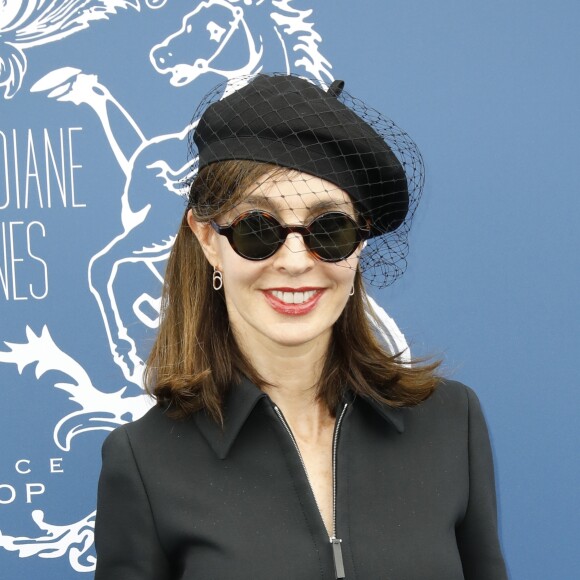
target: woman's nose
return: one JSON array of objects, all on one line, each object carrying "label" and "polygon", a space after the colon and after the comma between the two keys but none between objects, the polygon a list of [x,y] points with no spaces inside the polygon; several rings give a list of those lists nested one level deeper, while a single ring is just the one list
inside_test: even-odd
[{"label": "woman's nose", "polygon": [[274,255],[274,266],[279,269],[282,269],[293,275],[299,274],[309,270],[315,265],[316,259],[309,251],[301,234],[295,233],[290,233],[287,237],[284,243]]}]

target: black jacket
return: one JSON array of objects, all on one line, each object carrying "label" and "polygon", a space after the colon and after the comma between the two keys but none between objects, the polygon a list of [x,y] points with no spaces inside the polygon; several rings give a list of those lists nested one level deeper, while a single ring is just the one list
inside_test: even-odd
[{"label": "black jacket", "polygon": [[[336,579],[331,545],[293,441],[266,395],[247,381],[232,390],[225,409],[224,432],[202,412],[183,422],[168,418],[161,407],[154,407],[142,418],[113,432],[104,443],[95,534],[98,559],[96,580],[273,580]],[[347,580],[505,580],[507,576],[498,540],[493,467],[487,429],[475,393],[459,383],[446,381],[420,406],[397,410],[355,397],[347,406],[337,439],[336,536],[340,539]]]}]

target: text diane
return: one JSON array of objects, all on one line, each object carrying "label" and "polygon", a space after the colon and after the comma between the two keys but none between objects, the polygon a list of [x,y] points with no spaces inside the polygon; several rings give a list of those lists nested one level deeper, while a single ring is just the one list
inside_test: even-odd
[{"label": "text diane", "polygon": [[75,188],[75,178],[82,167],[75,158],[73,141],[78,138],[82,128],[70,128],[0,131],[0,300],[40,300],[47,297],[49,290],[49,267],[41,249],[51,235],[42,218],[43,212],[55,209],[74,209],[86,207]]}]

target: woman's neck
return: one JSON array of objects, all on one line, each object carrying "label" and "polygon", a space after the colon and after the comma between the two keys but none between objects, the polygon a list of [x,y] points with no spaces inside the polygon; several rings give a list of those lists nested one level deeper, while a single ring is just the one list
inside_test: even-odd
[{"label": "woman's neck", "polygon": [[328,350],[329,339],[319,339],[307,344],[292,346],[281,345],[274,343],[266,343],[243,349],[244,354],[260,376],[272,386],[265,386],[263,390],[281,410],[298,437],[311,440],[324,428],[334,421],[325,405],[316,399],[317,386]]}]

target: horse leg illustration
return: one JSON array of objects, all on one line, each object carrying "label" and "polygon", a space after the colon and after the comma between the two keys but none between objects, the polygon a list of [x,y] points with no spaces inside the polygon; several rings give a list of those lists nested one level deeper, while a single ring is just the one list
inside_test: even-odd
[{"label": "horse leg illustration", "polygon": [[[128,177],[131,171],[130,160],[134,152],[146,139],[139,127],[129,114],[113,96],[107,88],[99,82],[97,75],[84,73],[79,69],[68,67],[63,67],[50,72],[36,82],[31,88],[31,92],[50,91],[47,96],[62,102],[70,102],[76,105],[85,104],[92,108],[97,114],[114,155],[124,174]],[[125,138],[122,145],[118,140],[115,134],[121,134]],[[111,124],[111,118],[115,119],[115,132]]]},{"label": "horse leg illustration", "polygon": [[[89,286],[100,307],[114,360],[121,368],[128,379],[139,384],[139,375],[142,363],[135,342],[128,331],[115,296],[115,284],[119,271],[124,264],[141,262],[146,264],[157,278],[160,290],[162,277],[156,266],[163,263],[173,242],[170,232],[174,232],[185,207],[185,202],[182,196],[181,184],[192,168],[188,161],[179,169],[173,170],[166,160],[174,157],[173,150],[183,152],[184,140],[190,128],[186,128],[179,134],[155,138],[136,154],[132,176],[127,185],[126,197],[132,199],[137,196],[141,202],[146,204],[140,212],[138,221],[134,222],[91,259],[89,267]],[[133,311],[139,320],[151,328],[156,326],[156,317],[145,316],[138,307],[146,301],[158,314],[159,299],[142,293],[133,304]]]},{"label": "horse leg illustration", "polygon": [[[173,241],[171,236],[185,208],[185,202],[182,195],[182,183],[191,170],[189,161],[174,171],[167,160],[182,157],[185,146],[184,140],[189,131],[188,127],[180,133],[155,138],[146,144],[134,155],[132,173],[123,196],[124,200],[137,200],[141,203],[139,213],[132,213],[131,223],[125,221],[123,231],[91,259],[89,266],[89,286],[103,314],[103,321],[114,359],[128,379],[139,385],[142,365],[137,346],[127,327],[126,316],[129,312],[120,308],[116,296],[116,284],[119,272],[128,264],[143,263],[150,269],[159,284],[154,292],[154,298],[142,292],[133,304],[133,313],[145,326],[152,328],[156,326],[162,277],[157,265],[162,267]],[[146,302],[154,310],[154,316],[145,315],[138,307]]]},{"label": "horse leg illustration", "polygon": [[[124,264],[144,261],[146,257],[161,261],[167,256],[172,240],[170,239],[157,245],[151,245],[151,232],[144,221],[132,229],[124,232],[111,241],[106,247],[92,257],[89,266],[88,275],[89,287],[95,298],[103,315],[103,321],[113,357],[114,362],[119,366],[127,379],[136,384],[141,384],[142,360],[138,353],[137,346],[134,340],[129,333],[116,299],[115,282],[120,269]],[[144,295],[139,298],[140,302],[148,298]]]}]

